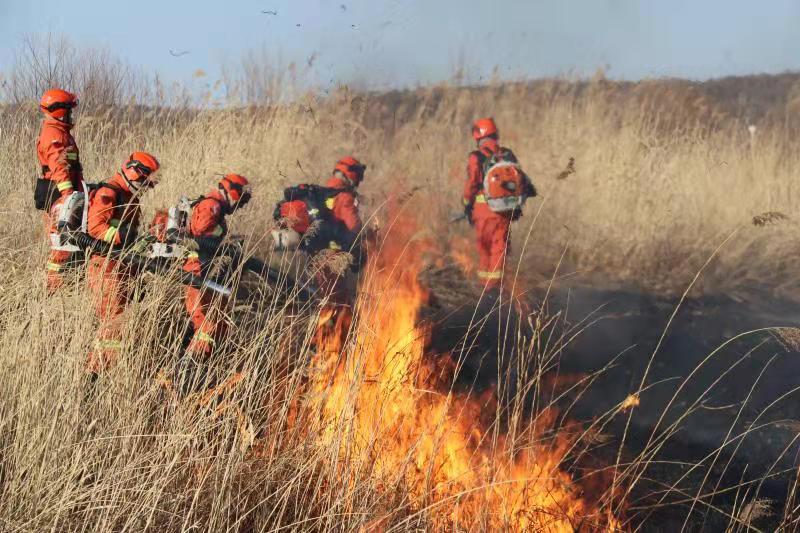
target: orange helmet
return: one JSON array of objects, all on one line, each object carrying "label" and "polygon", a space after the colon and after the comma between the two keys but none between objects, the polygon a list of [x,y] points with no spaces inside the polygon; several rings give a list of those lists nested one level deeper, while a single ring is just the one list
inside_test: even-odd
[{"label": "orange helmet", "polygon": [[479,119],[473,124],[472,131],[473,138],[478,141],[491,136],[499,136],[499,131],[493,118],[482,118],[484,119]]},{"label": "orange helmet", "polygon": [[79,105],[77,97],[73,94],[61,89],[52,89],[45,92],[42,96],[40,102],[40,109],[47,115],[60,121],[70,122],[71,116],[71,110]]},{"label": "orange helmet", "polygon": [[154,156],[145,152],[133,152],[123,165],[121,172],[131,191],[134,192],[142,188],[142,186],[153,187],[159,182],[153,175],[160,169],[160,164]]},{"label": "orange helmet", "polygon": [[251,198],[251,188],[248,180],[243,176],[236,174],[228,174],[221,179],[218,186],[227,198],[231,208],[236,207],[242,207],[248,203]]},{"label": "orange helmet", "polygon": [[368,168],[352,156],[347,156],[338,161],[334,169],[334,173],[338,172],[350,181],[354,186],[358,186],[363,180],[365,170]]}]

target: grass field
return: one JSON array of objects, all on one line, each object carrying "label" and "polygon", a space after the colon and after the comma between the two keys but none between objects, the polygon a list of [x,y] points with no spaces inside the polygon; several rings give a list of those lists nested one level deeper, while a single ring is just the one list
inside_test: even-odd
[{"label": "grass field", "polygon": [[[82,110],[75,133],[89,180],[107,179],[130,152],[139,148],[155,153],[163,165],[161,183],[144,201],[146,217],[183,194],[196,195],[211,187],[218,174],[234,171],[253,178],[255,198],[230,224],[260,256],[267,255],[272,206],[286,184],[325,179],[336,158],[351,152],[369,165],[362,196],[363,212],[384,238],[363,278],[354,325],[349,331],[316,331],[317,307],[290,305],[268,288],[247,281],[247,296],[229,307],[229,319],[237,324],[216,362],[224,373],[242,372],[245,379],[223,397],[177,401],[157,381],[159,372],[175,363],[185,325],[180,286],[146,275],[137,286],[141,297],[127,312],[126,349],[119,364],[90,389],[82,367],[96,327],[79,270],[71,286],[49,299],[44,290],[45,243],[40,216],[31,202],[38,121],[35,105],[0,107],[0,193],[5,200],[0,217],[0,523],[6,531],[275,530],[487,530],[501,528],[564,531],[625,527],[625,488],[645,472],[639,465],[585,465],[585,456],[602,442],[602,426],[631,407],[623,404],[591,425],[561,421],[548,375],[568,337],[557,320],[529,310],[513,342],[498,349],[497,394],[472,394],[452,386],[467,350],[434,358],[427,349],[431,329],[418,319],[431,294],[451,305],[474,305],[475,288],[459,292],[419,283],[429,269],[470,271],[474,258],[469,227],[447,222],[458,209],[472,118],[493,115],[500,125],[503,143],[514,149],[542,195],[529,205],[513,236],[513,271],[519,266],[517,294],[567,276],[606,286],[622,285],[653,293],[680,294],[715,249],[730,236],[693,290],[740,297],[756,286],[795,298],[794,260],[798,253],[794,218],[800,198],[796,177],[800,162],[792,123],[767,114],[751,136],[746,118],[734,115],[692,88],[668,83],[621,87],[599,78],[593,81],[498,85],[484,88],[444,87],[392,94],[357,93],[344,89],[326,97],[306,96],[281,105],[198,109],[133,106]],[[756,517],[754,509],[730,511],[731,528],[743,527]],[[752,217],[769,212],[787,214],[781,224],[755,225]]]}]

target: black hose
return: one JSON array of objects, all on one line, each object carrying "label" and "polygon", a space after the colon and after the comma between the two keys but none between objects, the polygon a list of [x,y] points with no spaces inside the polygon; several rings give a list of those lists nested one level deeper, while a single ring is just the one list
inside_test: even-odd
[{"label": "black hose", "polygon": [[175,268],[170,264],[166,264],[134,254],[126,253],[124,249],[114,249],[113,245],[94,238],[84,232],[70,232],[67,239],[85,251],[113,258],[143,270],[158,274],[163,274],[169,272],[176,273],[179,283],[200,289],[208,289],[225,294],[231,292],[219,285],[187,272]]},{"label": "black hose", "polygon": [[67,234],[68,240],[85,251],[96,253],[103,255],[108,255],[112,253],[112,245],[103,241],[95,239],[86,233],[80,232],[71,232]]},{"label": "black hose", "polygon": [[218,237],[192,237],[191,240],[198,244],[198,253],[202,256],[215,256],[223,244],[223,239]]},{"label": "black hose", "polygon": [[[290,291],[294,291],[303,300],[310,300],[316,292],[314,288],[305,286],[300,286],[296,281],[270,266],[263,261],[252,256],[243,263],[243,269],[251,272],[257,275],[266,277],[269,282],[276,286],[285,285]],[[217,255],[221,247],[225,247],[224,238],[216,237],[193,237],[192,240],[199,246],[197,251],[201,256],[212,257]],[[241,256],[241,252],[240,248],[231,246],[229,250],[233,252],[235,262]]]},{"label": "black hose", "polygon": [[[179,283],[200,289],[209,289],[218,292],[227,291],[220,285],[174,267],[172,262],[166,263],[157,261],[134,254],[127,253],[124,249],[115,248],[110,244],[94,238],[83,232],[72,232],[67,235],[70,241],[87,252],[103,255],[120,260],[128,264],[153,273],[160,274],[172,272],[176,275]],[[260,276],[266,276],[267,280],[276,286],[285,285],[290,291],[294,291],[299,298],[305,301],[312,299],[316,293],[316,289],[312,287],[299,285],[295,280],[270,266],[258,258],[252,257],[244,261],[243,268]],[[223,240],[216,238],[198,238],[194,239],[199,245],[201,254],[215,255]]]}]

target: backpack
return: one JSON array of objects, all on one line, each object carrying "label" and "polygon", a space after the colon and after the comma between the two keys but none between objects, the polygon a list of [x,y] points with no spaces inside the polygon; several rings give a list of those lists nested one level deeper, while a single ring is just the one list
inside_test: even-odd
[{"label": "backpack", "polygon": [[[183,195],[178,202],[166,211],[157,212],[149,227],[149,232],[156,242],[150,244],[149,257],[172,258],[185,258],[188,251],[182,244],[183,240],[190,239],[196,242],[204,241],[209,248],[200,251],[200,258],[205,261],[210,256],[217,256],[217,248],[221,241],[221,237],[195,236],[191,235],[191,222],[193,210],[198,204],[207,199],[217,202],[224,211],[223,203],[217,198],[202,195],[192,200]],[[224,218],[220,224],[227,234],[227,228]],[[211,239],[217,239],[213,245]],[[209,252],[213,246],[213,253]]]},{"label": "backpack", "polygon": [[196,199],[191,200],[184,196],[182,196],[177,204],[168,209],[164,232],[164,240],[175,240],[183,237],[189,234],[189,226],[191,218],[192,209],[206,197],[201,196]]},{"label": "backpack", "polygon": [[484,174],[483,191],[489,208],[495,213],[505,213],[513,211],[522,207],[527,199],[527,190],[524,173],[516,158],[510,150],[502,148],[485,159],[483,166]]},{"label": "backpack", "polygon": [[352,188],[341,189],[326,187],[313,184],[301,184],[295,186],[287,187],[284,191],[284,200],[278,203],[273,214],[273,219],[277,221],[285,220],[285,225],[301,234],[305,234],[314,222],[333,223],[332,213],[335,197],[342,192],[348,192],[355,194]]},{"label": "backpack", "polygon": [[300,246],[306,251],[313,253],[319,250],[330,247],[331,243],[336,243],[341,249],[348,249],[353,245],[354,237],[344,225],[333,218],[333,209],[336,196],[344,191],[355,195],[354,189],[350,188],[343,189],[326,187],[313,184],[301,184],[285,188],[284,193],[284,200],[278,203],[273,214],[273,220],[280,222],[281,228],[292,230],[298,234],[302,239]]},{"label": "backpack", "polygon": [[88,184],[82,181],[83,191],[76,191],[67,197],[60,207],[56,224],[58,232],[50,234],[51,246],[52,250],[75,252],[80,251],[79,247],[68,243],[65,233],[70,232],[80,232],[88,234],[88,206],[98,190],[104,187],[113,190],[118,201],[121,190],[117,187],[104,182]]}]

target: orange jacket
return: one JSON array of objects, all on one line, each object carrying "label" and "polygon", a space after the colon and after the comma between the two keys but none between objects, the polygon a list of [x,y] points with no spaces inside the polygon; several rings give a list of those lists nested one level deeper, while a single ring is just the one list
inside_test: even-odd
[{"label": "orange jacket", "polygon": [[82,172],[78,148],[73,137],[70,132],[71,126],[54,119],[44,119],[37,143],[37,155],[42,171],[43,178],[54,181],[62,197],[70,194],[75,190],[81,190]]},{"label": "orange jacket", "polygon": [[94,193],[90,198],[88,210],[88,232],[94,238],[115,245],[119,245],[128,240],[128,236],[136,231],[140,216],[140,208],[138,200],[130,193],[123,178],[117,173]]},{"label": "orange jacket", "polygon": [[326,184],[326,187],[337,189],[342,189],[342,191],[332,198],[334,206],[330,207],[334,219],[344,224],[347,229],[355,235],[361,231],[362,227],[362,222],[358,210],[358,202],[350,184],[345,180],[337,176],[332,176]]},{"label": "orange jacket", "polygon": [[226,210],[224,196],[217,190],[213,190],[195,205],[194,205],[189,223],[189,231],[191,236],[196,237],[223,237],[227,232],[227,227],[225,221]]}]

